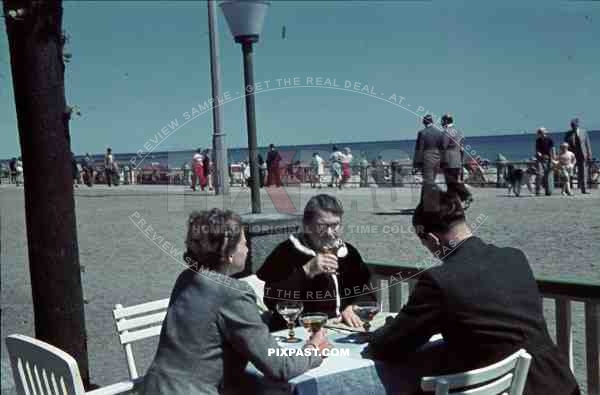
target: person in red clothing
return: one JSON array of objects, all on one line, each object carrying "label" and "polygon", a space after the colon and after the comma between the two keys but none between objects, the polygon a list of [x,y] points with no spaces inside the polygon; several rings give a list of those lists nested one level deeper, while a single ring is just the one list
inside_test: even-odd
[{"label": "person in red clothing", "polygon": [[196,185],[200,184],[202,191],[203,191],[206,185],[206,181],[204,173],[203,163],[203,159],[202,150],[199,148],[193,156],[192,161],[192,167],[193,171],[192,180],[192,185],[191,187],[193,191],[196,191]]}]

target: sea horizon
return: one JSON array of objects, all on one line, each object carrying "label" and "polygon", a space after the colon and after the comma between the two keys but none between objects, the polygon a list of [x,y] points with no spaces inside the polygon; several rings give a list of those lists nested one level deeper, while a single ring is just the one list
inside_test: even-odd
[{"label": "sea horizon", "polygon": [[[397,140],[385,140],[363,141],[354,142],[333,140],[329,143],[313,144],[281,145],[276,146],[286,163],[299,161],[303,163],[309,162],[314,152],[318,152],[323,158],[328,158],[333,146],[342,149],[346,147],[350,148],[355,158],[361,158],[365,155],[368,161],[376,160],[380,155],[383,160],[410,160],[414,151],[415,139],[399,139]],[[496,160],[497,155],[501,154],[509,160],[518,161],[531,159],[534,155],[535,133],[506,133],[508,134],[469,136],[465,137],[466,158],[470,157],[488,160],[492,162]],[[181,167],[185,162],[189,162],[193,154],[199,147],[191,147],[187,149],[174,149],[146,152],[141,156],[134,152],[119,152],[112,149],[116,160],[123,165],[127,162],[132,163],[139,167],[147,167],[156,166],[174,168]],[[229,163],[238,163],[248,158],[248,149],[243,147],[231,147],[227,149]],[[589,130],[588,133],[593,147],[600,149],[600,130]],[[557,147],[563,141],[566,131],[549,133]],[[105,152],[91,153],[95,161],[101,161]],[[258,150],[265,160],[268,146],[259,146]],[[76,161],[82,159],[86,153],[75,154]],[[0,163],[7,163],[12,158],[4,158]],[[204,149],[213,147],[200,147]]]}]

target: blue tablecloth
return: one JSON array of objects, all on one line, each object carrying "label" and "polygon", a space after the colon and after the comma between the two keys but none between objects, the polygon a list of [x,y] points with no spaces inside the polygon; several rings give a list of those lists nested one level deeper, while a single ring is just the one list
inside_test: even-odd
[{"label": "blue tablecloth", "polygon": [[[336,348],[349,350],[349,356],[330,356],[323,361],[322,365],[303,374],[291,380],[287,383],[273,383],[268,380],[252,366],[248,367],[248,372],[256,377],[261,393],[266,394],[283,394],[310,395],[325,394],[329,395],[346,394],[358,395],[367,394],[411,394],[418,388],[420,378],[427,372],[428,362],[435,351],[435,346],[440,344],[438,335],[432,338],[432,343],[413,355],[410,359],[397,365],[385,364],[362,358],[361,353],[367,344],[358,342],[356,334],[328,329],[328,338],[332,344]],[[296,328],[296,336],[304,340],[308,338],[307,332],[302,328]],[[304,342],[294,344],[280,343],[283,348],[299,348],[303,346]],[[272,334],[287,337],[287,330],[283,330]]]}]

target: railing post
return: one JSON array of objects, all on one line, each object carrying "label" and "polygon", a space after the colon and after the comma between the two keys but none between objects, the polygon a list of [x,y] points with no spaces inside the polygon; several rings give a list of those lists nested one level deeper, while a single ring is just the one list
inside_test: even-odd
[{"label": "railing post", "polygon": [[390,287],[390,283],[388,281],[388,285],[390,312],[395,312],[393,313],[399,312],[402,307],[402,282],[394,282]]},{"label": "railing post", "polygon": [[588,395],[600,395],[600,321],[600,303],[593,301],[585,301],[585,332],[587,364],[587,373]]},{"label": "railing post", "polygon": [[376,274],[372,274],[372,283],[374,283],[376,287],[376,294],[377,300],[380,306],[380,309],[383,313],[384,309],[384,304],[383,281],[384,277],[380,275]]},{"label": "railing post", "polygon": [[571,306],[571,302],[569,299],[557,298],[555,299],[556,335],[557,345],[559,349],[568,359],[570,369],[574,372],[572,331]]}]

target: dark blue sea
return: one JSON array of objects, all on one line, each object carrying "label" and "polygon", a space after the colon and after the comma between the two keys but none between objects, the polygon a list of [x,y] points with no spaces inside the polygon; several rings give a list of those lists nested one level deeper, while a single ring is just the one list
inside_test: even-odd
[{"label": "dark blue sea", "polygon": [[[535,139],[535,134],[520,134],[518,135],[507,135],[468,137],[465,140],[465,146],[470,152],[470,156],[495,161],[499,153],[509,160],[528,160],[534,155]],[[346,147],[350,148],[355,158],[365,154],[369,161],[376,159],[381,155],[384,160],[406,160],[413,157],[415,140],[392,140],[388,141],[358,142],[350,143],[346,142],[332,143],[340,149]],[[314,144],[316,145],[277,146],[286,161],[294,161],[309,162],[314,152],[319,152],[322,157],[328,158],[332,148],[332,144]],[[153,163],[160,163],[161,166],[180,167],[192,157],[194,150],[187,151],[163,152],[155,152],[147,157],[142,167],[149,166]],[[247,159],[247,148],[230,148],[228,152],[229,162],[234,163]],[[600,130],[595,131],[588,131],[596,157],[600,157]],[[556,146],[563,141],[565,132],[551,134]],[[118,161],[130,160],[136,154],[116,154]],[[260,147],[259,151],[266,160],[267,147]]]},{"label": "dark blue sea", "polygon": [[[357,142],[352,143],[344,142],[329,144],[301,145],[290,146],[283,145],[277,147],[286,162],[294,161],[309,162],[314,152],[319,152],[322,157],[328,158],[334,144],[340,149],[348,146],[356,159],[365,154],[369,161],[376,159],[381,155],[384,160],[407,160],[413,157],[415,140],[393,140],[389,141]],[[506,135],[466,137],[465,142],[465,147],[469,152],[469,157],[487,159],[492,162],[496,160],[498,154],[501,154],[509,160],[528,160],[534,155],[535,134],[513,134]],[[183,151],[160,151],[154,152],[147,156],[140,167],[148,167],[158,164],[162,167],[179,168],[192,157],[194,149]],[[248,158],[247,149],[243,148],[229,148],[228,157],[230,163],[236,163]],[[596,157],[600,157],[600,130],[588,131]],[[137,154],[133,153],[115,153],[116,158],[120,163],[127,162]],[[551,133],[556,146],[563,141],[565,132]],[[266,160],[267,147],[260,147],[259,151]],[[100,161],[103,157],[103,153],[96,153],[94,158]]]}]

